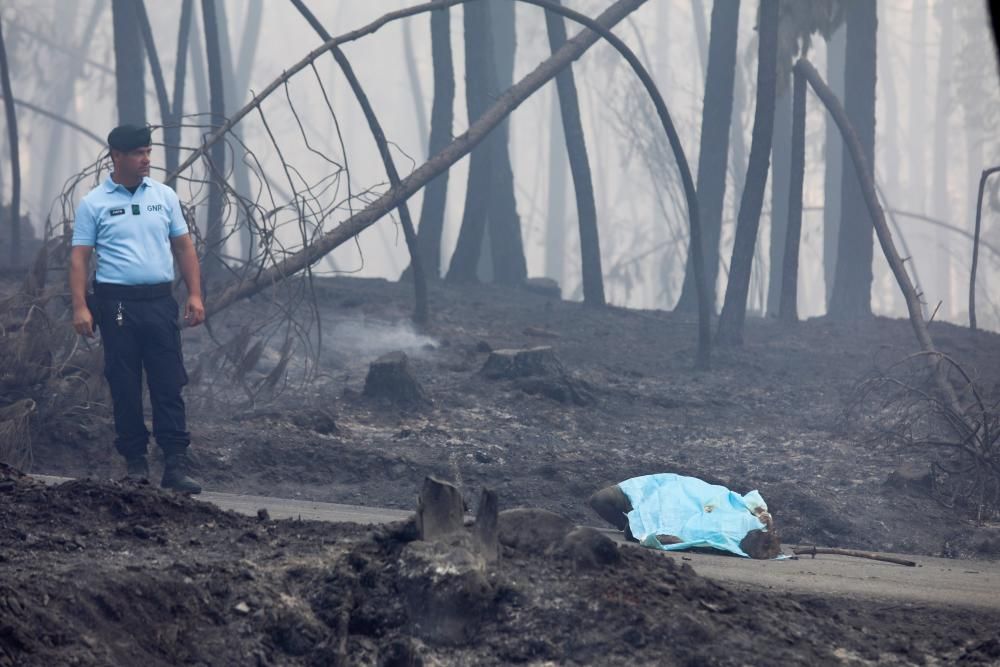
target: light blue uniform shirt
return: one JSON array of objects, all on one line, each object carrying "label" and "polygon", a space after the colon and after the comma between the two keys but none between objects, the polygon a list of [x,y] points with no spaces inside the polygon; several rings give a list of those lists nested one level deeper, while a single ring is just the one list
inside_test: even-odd
[{"label": "light blue uniform shirt", "polygon": [[177,195],[170,187],[146,177],[133,195],[123,186],[114,182],[109,175],[104,183],[90,191],[81,201],[76,210],[72,246],[94,246],[97,256],[96,282],[129,285],[144,285],[171,282],[174,278],[174,266],[170,239],[189,233]]}]

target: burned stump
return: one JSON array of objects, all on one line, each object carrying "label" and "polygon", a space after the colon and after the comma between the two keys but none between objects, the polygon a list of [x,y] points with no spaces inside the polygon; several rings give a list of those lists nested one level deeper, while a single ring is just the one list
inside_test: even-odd
[{"label": "burned stump", "polygon": [[454,485],[431,476],[425,478],[418,502],[416,521],[419,539],[425,541],[432,541],[464,529],[464,502],[460,492]]},{"label": "burned stump", "polygon": [[499,513],[499,541],[505,547],[525,554],[559,558],[569,561],[575,569],[598,569],[613,566],[620,562],[621,557],[615,542],[598,530],[586,527],[577,527],[568,518],[548,510],[532,508],[516,508]]},{"label": "burned stump", "polygon": [[482,374],[491,379],[514,379],[533,376],[560,376],[565,375],[565,370],[555,355],[552,347],[545,346],[526,349],[514,349],[494,350],[490,354],[481,370]]},{"label": "burned stump", "polygon": [[369,371],[366,378],[363,395],[370,398],[385,399],[400,405],[415,405],[430,404],[430,399],[410,369],[407,356],[403,352],[397,351],[382,355],[370,364]]},{"label": "burned stump", "polygon": [[523,288],[528,291],[535,293],[554,300],[561,300],[561,288],[559,284],[556,280],[545,277],[528,278],[523,284]]},{"label": "burned stump", "polygon": [[427,476],[419,497],[416,523],[419,539],[407,545],[402,554],[401,589],[415,633],[429,642],[450,645],[461,645],[477,638],[482,623],[491,613],[496,589],[487,574],[489,567],[497,562],[499,556],[497,502],[495,492],[484,490],[475,524],[468,530],[464,524],[464,504],[460,492],[453,484]]},{"label": "burned stump", "polygon": [[481,370],[481,374],[490,379],[505,379],[512,380],[515,386],[529,395],[541,395],[563,403],[571,402],[581,406],[591,404],[594,400],[585,383],[572,377],[564,368],[551,347],[542,346],[528,349],[514,349],[496,350],[491,352]]}]

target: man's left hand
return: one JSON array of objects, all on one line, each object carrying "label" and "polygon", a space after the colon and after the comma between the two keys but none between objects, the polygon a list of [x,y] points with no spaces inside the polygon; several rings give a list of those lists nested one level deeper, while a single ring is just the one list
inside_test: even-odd
[{"label": "man's left hand", "polygon": [[201,297],[197,295],[190,295],[187,300],[185,308],[184,319],[188,326],[194,327],[202,324],[205,320],[205,309]]}]

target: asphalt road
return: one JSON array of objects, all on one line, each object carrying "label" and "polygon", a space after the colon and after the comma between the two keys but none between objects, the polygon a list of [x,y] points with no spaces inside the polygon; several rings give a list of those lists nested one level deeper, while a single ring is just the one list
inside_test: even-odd
[{"label": "asphalt road", "polygon": [[[917,562],[916,568],[852,557],[830,555],[800,556],[793,559],[766,561],[699,553],[661,552],[665,557],[688,563],[700,574],[739,590],[758,589],[847,597],[892,607],[953,606],[1000,610],[1000,562],[956,560],[906,555],[897,556]],[[296,519],[371,524],[388,522],[406,518],[411,513],[398,510],[259,496],[205,492],[195,498],[241,514],[252,515],[265,508],[272,519]],[[39,480],[53,484],[64,482],[67,478],[36,476]]]}]

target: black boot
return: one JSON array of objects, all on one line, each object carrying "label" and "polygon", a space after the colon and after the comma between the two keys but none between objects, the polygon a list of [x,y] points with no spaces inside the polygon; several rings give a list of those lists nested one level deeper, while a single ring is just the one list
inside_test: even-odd
[{"label": "black boot", "polygon": [[131,457],[126,459],[127,471],[127,479],[138,482],[141,481],[147,481],[149,478],[149,466],[145,455]]},{"label": "black boot", "polygon": [[164,473],[161,482],[161,487],[190,495],[199,494],[202,490],[200,485],[193,479],[187,475],[189,464],[186,454],[182,453],[165,454],[165,464]]}]

